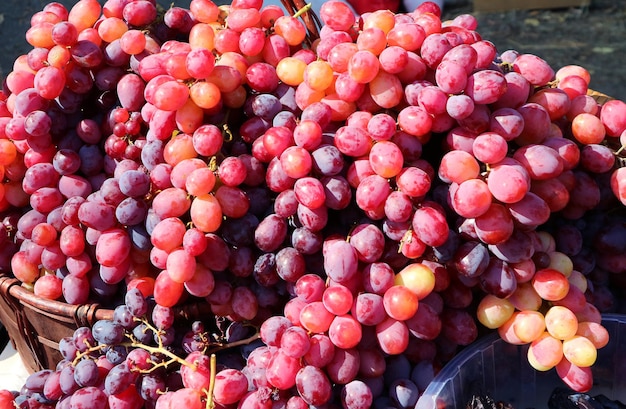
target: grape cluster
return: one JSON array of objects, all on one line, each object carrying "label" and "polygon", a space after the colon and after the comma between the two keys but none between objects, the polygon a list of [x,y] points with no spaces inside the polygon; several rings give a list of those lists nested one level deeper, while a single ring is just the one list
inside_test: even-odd
[{"label": "grape cluster", "polygon": [[[299,19],[308,6],[293,15],[259,0],[235,0],[229,7],[218,7],[210,0],[192,0],[188,9],[174,6],[161,11],[152,0],[80,0],[69,10],[54,1],[33,17],[26,38],[33,50],[17,58],[0,97],[0,211],[3,217],[0,272],[11,273],[38,296],[74,304],[97,302],[114,310],[114,316],[59,343],[65,358],[57,370],[37,373],[15,401],[80,409],[83,399],[110,407],[229,407],[250,408],[340,405],[347,409],[390,406],[411,407],[439,368],[485,329],[497,330],[507,342],[530,345],[528,360],[537,370],[555,369],[573,390],[589,390],[596,351],[609,341],[600,313],[614,308],[619,297],[609,290],[626,268],[625,188],[622,148],[626,143],[626,103],[614,99],[601,105],[589,93],[590,73],[581,66],[566,66],[555,71],[541,57],[497,48],[479,35],[475,18],[467,14],[442,22],[439,7],[428,1],[407,14],[380,10],[356,17],[345,3],[329,0],[321,6],[318,36]],[[172,308],[195,303],[208,304],[212,317],[201,317],[189,330],[176,330]],[[210,348],[223,341],[247,340],[237,353],[220,355],[220,372],[211,367]],[[58,379],[62,394],[44,387]]]},{"label": "grape cluster", "polygon": [[[213,402],[224,404],[235,395],[238,401],[248,389],[248,382],[243,372],[225,366],[224,358],[217,364],[213,352],[252,343],[259,337],[254,331],[250,334],[237,323],[213,323],[214,334],[209,332],[201,321],[187,323],[191,328],[176,323],[173,309],[149,302],[137,288],[126,292],[124,303],[116,308],[112,318],[96,321],[92,327],[79,327],[73,334],[60,340],[59,348],[63,358],[54,369],[41,370],[30,375],[18,394],[3,392],[0,401],[2,407],[13,407],[36,408],[169,408],[171,400],[187,402],[193,408],[215,407]],[[212,381],[211,395],[206,394]],[[201,399],[208,401],[200,406]]]}]

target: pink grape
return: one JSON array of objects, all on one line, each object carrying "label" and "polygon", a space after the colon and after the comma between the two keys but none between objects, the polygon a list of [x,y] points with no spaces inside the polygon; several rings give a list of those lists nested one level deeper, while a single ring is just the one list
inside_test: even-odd
[{"label": "pink grape", "polygon": [[539,86],[543,86],[553,79],[554,75],[554,71],[545,60],[535,55],[529,54],[521,54],[513,61],[513,69],[525,77],[532,85]]}]

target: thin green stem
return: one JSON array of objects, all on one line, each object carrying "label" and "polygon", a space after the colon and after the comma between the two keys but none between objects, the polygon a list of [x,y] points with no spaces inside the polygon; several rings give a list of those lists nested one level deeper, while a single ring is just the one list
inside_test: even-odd
[{"label": "thin green stem", "polygon": [[154,347],[150,346],[137,342],[133,342],[132,345],[134,347],[143,349],[153,354],[160,354],[164,355],[169,358],[169,361],[165,361],[162,363],[155,365],[167,367],[169,365],[173,363],[177,363],[188,367],[196,371],[196,365],[185,360],[176,355],[167,349],[163,348],[162,343],[158,342],[161,344],[159,347]]},{"label": "thin green stem", "polygon": [[293,16],[294,18],[298,18],[311,9],[312,5],[313,4],[309,3],[302,8],[296,12]]},{"label": "thin green stem", "polygon": [[217,369],[217,360],[215,354],[211,354],[210,359],[210,378],[209,389],[205,391],[206,397],[207,395],[205,409],[212,409],[216,406],[213,400],[213,396],[215,384],[215,380]]},{"label": "thin green stem", "polygon": [[82,352],[78,352],[76,356],[72,362],[72,366],[76,366],[76,364],[86,356],[93,352],[97,352],[101,351],[107,347],[107,345],[97,345],[93,346],[89,346],[89,348]]}]

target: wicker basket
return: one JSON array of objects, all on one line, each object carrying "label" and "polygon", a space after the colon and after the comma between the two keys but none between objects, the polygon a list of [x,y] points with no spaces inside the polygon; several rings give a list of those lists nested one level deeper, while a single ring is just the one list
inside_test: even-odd
[{"label": "wicker basket", "polygon": [[0,318],[7,330],[11,342],[20,355],[27,369],[32,372],[42,369],[51,369],[62,359],[58,344],[63,337],[71,336],[75,329],[81,326],[90,326],[97,320],[112,317],[113,311],[99,308],[97,304],[89,304],[76,306],[56,301],[47,300],[36,296],[31,292],[23,288],[17,279],[5,276],[0,276]]},{"label": "wicker basket", "polygon": [[590,88],[586,94],[594,98],[598,104],[602,105],[608,101],[613,100],[614,98],[601,92],[591,89]]},{"label": "wicker basket", "polygon": [[[95,322],[101,319],[112,319],[114,310],[102,308],[97,304],[72,305],[63,302],[47,300],[37,296],[21,286],[20,282],[14,278],[0,275],[0,319],[5,326],[12,344],[19,354],[25,366],[31,373],[43,369],[53,369],[63,357],[59,351],[59,342],[62,338],[71,336],[76,329],[83,326],[91,327]],[[175,311],[177,318],[185,320],[201,319],[211,315],[210,306],[207,302],[186,304]]]}]

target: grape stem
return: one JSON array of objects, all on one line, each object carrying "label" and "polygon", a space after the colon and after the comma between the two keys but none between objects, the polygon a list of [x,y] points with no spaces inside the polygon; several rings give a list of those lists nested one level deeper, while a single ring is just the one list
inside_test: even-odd
[{"label": "grape stem", "polygon": [[105,349],[109,345],[104,344],[93,346],[89,345],[89,343],[85,341],[85,344],[89,346],[88,347],[85,351],[81,352],[78,352],[76,356],[72,362],[72,366],[75,367],[78,363],[78,362],[82,360],[83,357],[87,356],[93,352],[97,352]]},{"label": "grape stem", "polygon": [[186,366],[194,370],[197,369],[196,365],[185,360],[176,355],[163,347],[159,336],[159,346],[155,347],[149,346],[137,341],[134,337],[131,337],[131,341],[130,346],[143,349],[153,354],[161,354],[167,356],[169,360],[157,363],[153,362],[154,366],[147,370],[140,370],[141,373],[149,373],[153,371],[159,367],[163,367],[167,368],[170,364],[177,363]]},{"label": "grape stem", "polygon": [[405,232],[405,233],[399,244],[397,253],[401,253],[402,252],[402,248],[405,243],[410,242],[413,238],[413,231],[414,230],[410,229]]},{"label": "grape stem", "polygon": [[218,157],[214,156],[210,158],[208,165],[209,169],[213,172],[216,172],[218,168],[218,163],[217,158]]},{"label": "grape stem", "polygon": [[204,391],[207,396],[205,408],[208,409],[212,409],[216,406],[213,400],[213,396],[215,384],[215,380],[217,369],[216,358],[216,354],[211,354],[210,359],[210,378],[209,389]]},{"label": "grape stem", "polygon": [[222,136],[225,142],[230,142],[232,141],[234,137],[232,132],[228,124],[229,117],[231,111],[227,109],[222,125]]},{"label": "grape stem", "polygon": [[309,3],[307,4],[296,12],[293,16],[294,18],[298,18],[311,9],[312,5],[313,4]]},{"label": "grape stem", "polygon": [[157,338],[158,346],[154,347],[141,343],[131,334],[127,335],[131,341],[131,346],[134,347],[143,349],[153,354],[160,353],[170,358],[168,361],[157,363],[146,372],[150,372],[159,367],[166,367],[171,364],[176,363],[187,366],[194,370],[197,369],[195,365],[181,358],[165,348],[164,347],[161,335],[162,331],[153,326],[148,320],[141,318],[136,318],[137,321],[140,321],[146,325],[146,327],[155,333]]}]

